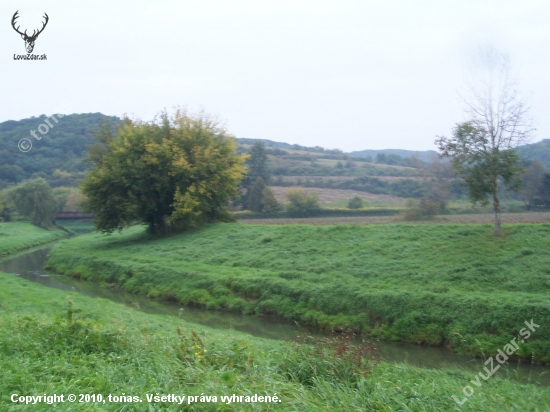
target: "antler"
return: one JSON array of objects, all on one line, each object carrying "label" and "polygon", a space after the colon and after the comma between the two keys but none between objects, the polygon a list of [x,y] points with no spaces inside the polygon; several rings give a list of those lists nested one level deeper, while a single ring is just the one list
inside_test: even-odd
[{"label": "antler", "polygon": [[33,35],[30,37],[34,39],[35,38],[43,31],[47,24],[49,20],[49,18],[47,14],[45,13],[44,12],[45,16],[42,16],[46,19],[44,23],[43,22],[43,26],[35,35],[36,30],[33,30]]},{"label": "antler", "polygon": [[26,36],[26,30],[25,33],[23,33],[18,30],[20,26],[19,26],[16,28],[15,26],[16,20],[19,16],[18,15],[18,11],[16,11],[12,18],[12,26],[16,32],[23,36],[23,35]]}]

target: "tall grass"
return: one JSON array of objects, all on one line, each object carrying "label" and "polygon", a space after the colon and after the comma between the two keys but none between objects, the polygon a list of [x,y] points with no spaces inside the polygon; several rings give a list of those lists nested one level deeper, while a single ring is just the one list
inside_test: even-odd
[{"label": "tall grass", "polygon": [[404,224],[361,226],[312,226],[298,225],[280,226],[232,224],[220,224],[165,238],[148,237],[139,226],[110,237],[94,234],[62,241],[52,249],[48,262],[49,268],[61,273],[118,286],[131,292],[190,305],[240,312],[275,314],[320,328],[341,330],[350,329],[390,340],[398,340],[433,345],[444,345],[457,352],[477,354],[494,353],[517,334],[527,320],[533,320],[541,326],[515,354],[524,361],[550,362],[550,224],[518,224],[504,226],[504,237],[494,238],[491,225],[416,225]]},{"label": "tall grass", "polygon": [[[349,362],[348,353],[355,357],[356,351],[332,345],[320,349],[251,337],[234,331],[219,331],[183,322],[176,317],[145,314],[113,302],[85,297],[74,293],[44,288],[13,276],[0,273],[0,410],[52,410],[53,406],[42,404],[32,406],[11,403],[10,395],[68,394],[137,395],[145,402],[139,404],[119,403],[92,404],[67,402],[55,405],[55,410],[140,411],[148,410],[235,411],[279,410],[284,411],[414,411],[459,410],[450,395],[459,396],[463,387],[473,378],[472,374],[457,370],[430,370],[404,365],[366,363],[362,366]],[[483,384],[460,410],[467,411],[541,411],[550,409],[550,392],[546,388],[493,378]],[[277,394],[282,402],[277,404],[236,404],[208,403],[180,406],[166,402],[149,404],[145,401],[148,394],[207,395],[229,395]]]}]

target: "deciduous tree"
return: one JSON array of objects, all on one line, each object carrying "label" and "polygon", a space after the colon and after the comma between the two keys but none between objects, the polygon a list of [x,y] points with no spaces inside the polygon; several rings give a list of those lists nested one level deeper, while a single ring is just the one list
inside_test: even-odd
[{"label": "deciduous tree", "polygon": [[521,167],[517,164],[519,159],[515,149],[521,144],[526,143],[530,134],[534,130],[529,114],[529,106],[526,100],[519,96],[516,77],[512,74],[508,57],[489,47],[481,51],[478,57],[476,74],[467,82],[469,93],[463,100],[466,112],[471,120],[456,125],[451,138],[438,137],[435,142],[442,156],[450,157],[455,169],[463,178],[469,190],[470,198],[473,203],[489,204],[488,195],[492,198],[495,221],[495,235],[501,235],[500,212],[499,178],[511,189],[518,189],[520,182]]},{"label": "deciduous tree", "polygon": [[16,208],[19,214],[30,219],[31,223],[46,228],[52,227],[55,220],[57,205],[52,192],[51,186],[42,178],[32,180],[23,182],[10,190],[11,197]]},{"label": "deciduous tree", "polygon": [[528,211],[532,208],[541,189],[543,184],[545,173],[545,169],[541,162],[537,161],[533,161],[525,168],[525,172],[523,176],[523,183],[519,193],[521,199],[524,203]]},{"label": "deciduous tree", "polygon": [[289,202],[286,208],[287,212],[292,215],[303,217],[310,215],[313,212],[319,209],[318,196],[317,191],[311,191],[306,194],[301,188],[292,188],[287,191],[286,195]]},{"label": "deciduous tree", "polygon": [[98,136],[98,142],[89,151],[90,155],[88,160],[92,165],[89,175],[82,184],[82,192],[87,197],[86,210],[94,213],[96,228],[107,233],[124,228],[136,222],[147,224],[151,233],[163,233],[168,226],[183,229],[193,227],[201,223],[228,218],[227,208],[230,198],[236,195],[238,186],[245,172],[243,163],[246,157],[236,155],[236,142],[212,117],[202,113],[194,116],[179,108],[171,118],[164,112],[155,121],[147,122],[125,119],[125,123],[115,134],[107,127],[102,128]]}]

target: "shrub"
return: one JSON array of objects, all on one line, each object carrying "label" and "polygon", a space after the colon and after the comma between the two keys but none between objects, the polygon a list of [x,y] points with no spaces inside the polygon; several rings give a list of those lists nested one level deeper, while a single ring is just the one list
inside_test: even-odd
[{"label": "shrub", "polygon": [[413,199],[407,199],[405,206],[405,210],[403,213],[403,219],[407,221],[421,220],[425,219],[429,219],[436,215],[440,212],[440,204],[437,200],[427,199],[423,198],[418,201]]},{"label": "shrub", "polygon": [[287,212],[292,215],[299,216],[307,216],[320,208],[318,201],[318,195],[316,191],[311,191],[306,194],[301,188],[292,188],[286,192],[287,200],[288,198],[289,203],[286,208]]},{"label": "shrub", "polygon": [[277,213],[283,209],[281,205],[276,201],[273,191],[269,187],[265,186],[262,192],[261,203],[261,212],[269,214]]},{"label": "shrub", "polygon": [[359,209],[363,208],[363,202],[361,198],[356,196],[348,201],[347,209]]},{"label": "shrub", "polygon": [[34,224],[46,228],[51,227],[55,217],[57,206],[51,188],[44,179],[39,178],[32,180],[26,181],[10,189],[11,198],[19,214],[29,219]]},{"label": "shrub", "polygon": [[252,211],[257,212],[262,212],[262,196],[264,188],[266,187],[264,179],[262,177],[258,177],[250,189],[248,196],[247,208]]}]

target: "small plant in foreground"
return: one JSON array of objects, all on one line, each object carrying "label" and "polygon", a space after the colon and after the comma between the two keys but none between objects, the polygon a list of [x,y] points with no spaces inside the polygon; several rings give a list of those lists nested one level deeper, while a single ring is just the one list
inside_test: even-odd
[{"label": "small plant in foreground", "polygon": [[358,343],[356,334],[348,330],[333,337],[314,337],[310,335],[303,337],[298,336],[293,340],[294,356],[289,355],[281,365],[282,373],[286,375],[289,380],[298,382],[312,387],[318,379],[334,379],[353,384],[361,378],[369,376],[372,368],[376,364],[375,357],[376,347],[367,344],[363,338]]},{"label": "small plant in foreground", "polygon": [[180,343],[177,348],[178,354],[178,358],[187,363],[200,362],[206,355],[208,351],[205,347],[203,342],[199,335],[195,331],[191,331],[191,336],[189,337],[185,336],[182,331],[178,326],[177,328],[177,332],[180,337]]}]

